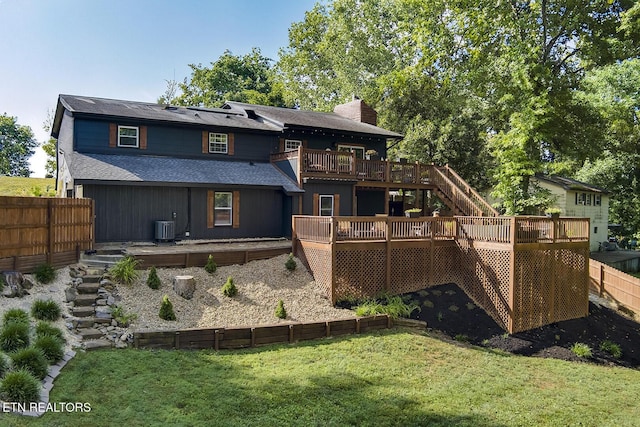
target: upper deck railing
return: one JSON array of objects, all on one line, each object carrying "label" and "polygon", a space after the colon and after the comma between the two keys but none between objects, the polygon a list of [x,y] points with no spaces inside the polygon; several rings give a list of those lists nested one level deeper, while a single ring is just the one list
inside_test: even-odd
[{"label": "upper deck railing", "polygon": [[442,240],[465,239],[471,241],[510,244],[584,242],[589,240],[589,218],[562,218],[558,220],[542,217],[428,217],[416,218],[394,217],[339,217],[293,216],[295,236],[301,240],[328,243],[368,241],[431,240]]}]

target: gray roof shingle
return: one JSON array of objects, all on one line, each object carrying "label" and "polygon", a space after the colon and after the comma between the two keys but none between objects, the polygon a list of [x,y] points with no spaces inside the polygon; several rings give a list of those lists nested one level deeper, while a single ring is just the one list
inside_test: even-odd
[{"label": "gray roof shingle", "polygon": [[570,178],[560,176],[556,175],[550,175],[536,174],[535,177],[540,180],[548,182],[559,186],[566,190],[579,191],[588,191],[598,193],[608,194],[608,190],[599,187]]},{"label": "gray roof shingle", "polygon": [[99,154],[84,154],[73,152],[67,160],[71,174],[76,180],[85,181],[103,181],[140,182],[164,184],[199,184],[242,185],[276,187],[281,187],[286,193],[299,193],[304,192],[295,183],[269,163],[253,163],[236,161],[206,160],[164,157]]},{"label": "gray roof shingle", "polygon": [[298,127],[305,127],[326,130],[333,130],[391,138],[402,138],[401,134],[394,132],[369,124],[363,123],[346,118],[334,113],[329,113],[294,109],[250,104],[231,101],[227,101],[225,105],[229,108],[225,111],[236,111],[246,113],[247,110],[253,110],[255,114],[284,128],[293,126]]}]

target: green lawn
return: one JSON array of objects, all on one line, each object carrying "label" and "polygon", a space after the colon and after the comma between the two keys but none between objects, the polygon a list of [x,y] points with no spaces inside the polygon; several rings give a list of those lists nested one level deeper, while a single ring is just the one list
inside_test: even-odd
[{"label": "green lawn", "polygon": [[537,426],[541,425],[624,426],[639,425],[640,371],[547,359],[528,358],[448,343],[415,331],[396,329],[365,335],[238,351],[160,351],[120,350],[80,353],[70,363],[57,380],[51,395],[51,402],[90,402],[92,411],[84,414],[49,413],[37,420],[0,414],[0,424],[16,426],[133,426],[166,425],[193,426],[220,425],[227,426],[415,426],[422,425],[445,426],[457,425],[480,426]]},{"label": "green lawn", "polygon": [[55,196],[55,179],[51,178],[33,178],[0,176],[0,196]]}]

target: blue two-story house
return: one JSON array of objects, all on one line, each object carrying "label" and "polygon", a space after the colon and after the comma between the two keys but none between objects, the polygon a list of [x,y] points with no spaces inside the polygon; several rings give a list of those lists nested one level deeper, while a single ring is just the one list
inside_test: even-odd
[{"label": "blue two-story house", "polygon": [[420,180],[420,165],[411,164],[402,166],[370,157],[372,153],[385,158],[388,141],[400,139],[401,135],[375,126],[375,111],[359,100],[337,107],[333,114],[229,102],[219,109],[186,107],[68,95],[59,95],[52,134],[57,140],[57,190],[60,197],[88,197],[95,201],[95,241],[147,241],[155,239],[155,221],[174,221],[176,238],[200,239],[291,236],[291,214],[345,215],[389,213],[389,192],[400,185],[406,188],[426,188]]}]

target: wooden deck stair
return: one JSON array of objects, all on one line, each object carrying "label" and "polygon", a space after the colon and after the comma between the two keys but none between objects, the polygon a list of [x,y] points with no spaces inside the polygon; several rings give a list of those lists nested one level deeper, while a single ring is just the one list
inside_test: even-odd
[{"label": "wooden deck stair", "polygon": [[467,216],[487,216],[496,217],[500,214],[463,179],[452,169],[447,166],[442,167],[434,167],[432,170],[432,180],[435,187],[434,193],[453,211],[454,215]]}]

